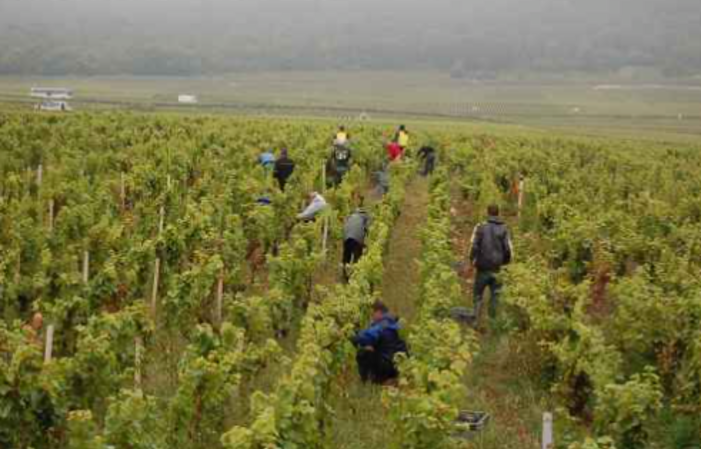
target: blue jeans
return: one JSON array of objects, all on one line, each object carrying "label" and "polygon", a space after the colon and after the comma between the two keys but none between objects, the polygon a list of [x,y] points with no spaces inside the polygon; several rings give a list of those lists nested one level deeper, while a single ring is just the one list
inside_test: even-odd
[{"label": "blue jeans", "polygon": [[481,311],[483,304],[485,289],[490,288],[490,301],[488,313],[490,318],[494,319],[496,316],[500,293],[502,289],[502,285],[499,280],[496,272],[483,270],[477,270],[475,277],[473,296],[474,302],[474,311],[476,319],[479,322]]}]

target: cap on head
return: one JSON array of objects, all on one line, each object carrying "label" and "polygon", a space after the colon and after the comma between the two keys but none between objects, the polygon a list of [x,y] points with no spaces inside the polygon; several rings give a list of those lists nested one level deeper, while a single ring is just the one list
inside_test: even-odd
[{"label": "cap on head", "polygon": [[500,212],[499,206],[495,204],[490,204],[487,209],[487,212],[489,216],[493,216],[495,217],[499,216]]}]

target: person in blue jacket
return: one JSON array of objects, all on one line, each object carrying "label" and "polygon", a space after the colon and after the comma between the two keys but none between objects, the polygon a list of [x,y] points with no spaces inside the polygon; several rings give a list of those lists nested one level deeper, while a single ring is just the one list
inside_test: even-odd
[{"label": "person in blue jacket", "polygon": [[391,315],[386,305],[380,301],[376,301],[372,307],[372,323],[368,328],[358,332],[352,341],[357,348],[357,360],[360,377],[364,383],[370,381],[377,384],[384,384],[398,377],[399,373],[394,360],[397,353],[407,353],[407,347],[399,332],[401,328],[398,318]]},{"label": "person in blue jacket", "polygon": [[275,154],[269,149],[262,152],[259,156],[258,160],[261,165],[267,170],[273,170],[276,161]]}]

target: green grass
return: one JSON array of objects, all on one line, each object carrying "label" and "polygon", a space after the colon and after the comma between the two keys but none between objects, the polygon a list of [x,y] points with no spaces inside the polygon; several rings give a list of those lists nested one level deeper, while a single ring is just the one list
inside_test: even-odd
[{"label": "green grass", "polygon": [[[438,72],[287,72],[234,74],[225,76],[192,78],[120,77],[64,78],[0,77],[0,102],[31,102],[27,95],[32,86],[62,86],[74,88],[76,95],[75,105],[79,109],[109,108],[248,113],[280,115],[306,115],[332,117],[357,117],[361,111],[367,111],[372,118],[453,120],[507,123],[561,132],[589,135],[609,134],[616,136],[679,141],[701,141],[701,88],[669,85],[664,88],[640,85],[619,89],[594,89],[607,81],[523,82],[476,83],[467,80],[457,80]],[[200,96],[201,104],[197,106],[178,106],[176,100],[179,93],[193,93]]]}]

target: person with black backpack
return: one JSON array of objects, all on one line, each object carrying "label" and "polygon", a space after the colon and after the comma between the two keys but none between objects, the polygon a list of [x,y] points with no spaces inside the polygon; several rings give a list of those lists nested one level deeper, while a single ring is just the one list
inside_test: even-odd
[{"label": "person with black backpack", "polygon": [[350,169],[352,156],[351,149],[346,145],[335,145],[331,157],[331,161],[334,173],[333,184],[335,186],[339,186],[346,174]]},{"label": "person with black backpack", "polygon": [[510,263],[512,258],[512,245],[509,232],[506,226],[499,216],[500,211],[498,205],[490,205],[487,210],[488,218],[486,222],[477,226],[473,233],[470,257],[471,264],[476,268],[474,287],[474,307],[475,321],[479,322],[481,309],[483,304],[484,291],[489,287],[490,293],[489,315],[491,319],[495,319],[502,285],[498,275],[502,267]]},{"label": "person with black backpack", "polygon": [[359,332],[352,340],[353,344],[357,347],[357,354],[356,358],[361,379],[364,383],[370,381],[377,384],[385,384],[397,378],[399,374],[395,361],[396,354],[401,353],[407,354],[407,345],[400,335],[400,328],[399,319],[390,314],[387,306],[379,300],[372,305],[372,323],[368,328]]}]

